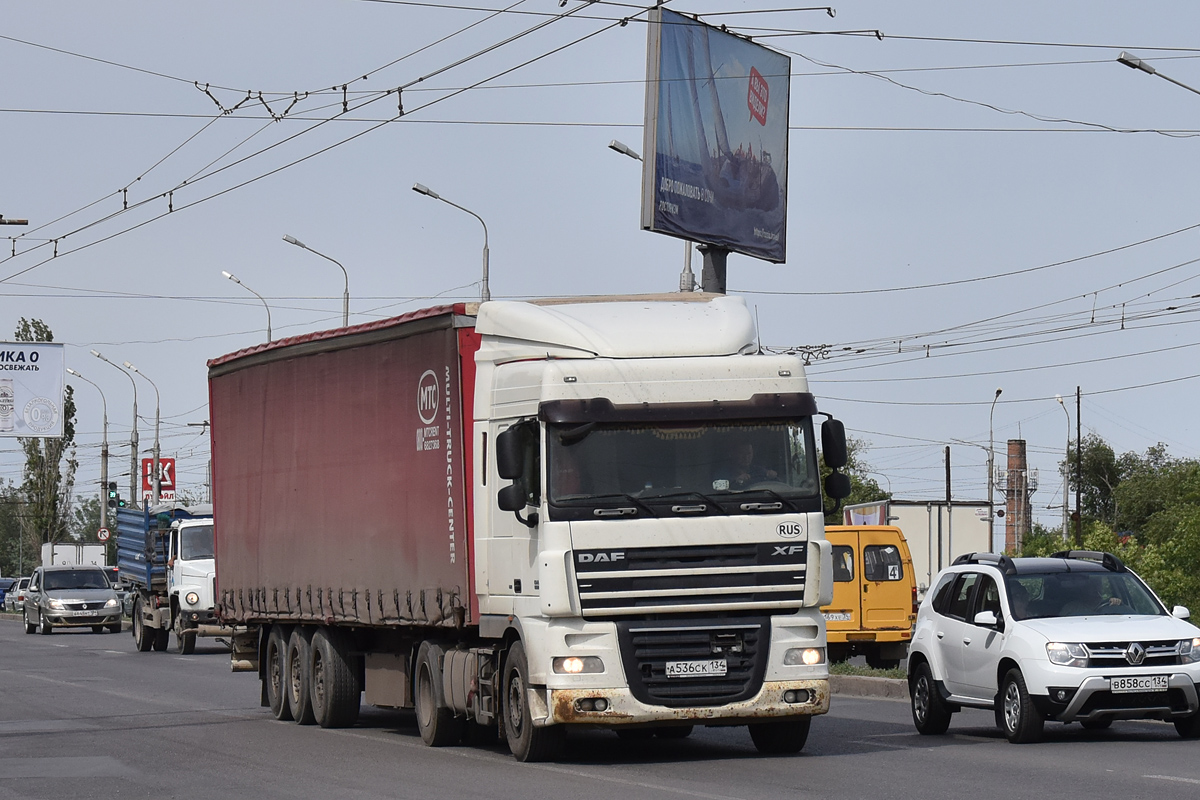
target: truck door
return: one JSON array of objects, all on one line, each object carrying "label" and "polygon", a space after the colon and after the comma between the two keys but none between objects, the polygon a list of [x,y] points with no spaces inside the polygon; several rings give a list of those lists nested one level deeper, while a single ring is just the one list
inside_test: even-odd
[{"label": "truck door", "polygon": [[858,533],[862,565],[861,583],[862,599],[861,626],[863,630],[906,630],[910,628],[910,616],[912,608],[912,569],[911,560],[906,564],[894,531],[862,529]]}]

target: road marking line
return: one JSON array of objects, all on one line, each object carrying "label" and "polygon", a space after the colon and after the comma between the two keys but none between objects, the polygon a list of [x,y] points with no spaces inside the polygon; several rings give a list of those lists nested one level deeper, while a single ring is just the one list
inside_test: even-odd
[{"label": "road marking line", "polygon": [[1154,779],[1175,782],[1200,785],[1200,779],[1160,775],[1145,775],[1142,777],[1149,779]]}]

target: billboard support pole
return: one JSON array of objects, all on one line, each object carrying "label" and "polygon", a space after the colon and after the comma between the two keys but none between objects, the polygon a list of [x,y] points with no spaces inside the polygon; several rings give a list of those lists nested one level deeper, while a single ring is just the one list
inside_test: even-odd
[{"label": "billboard support pole", "polygon": [[701,287],[703,292],[722,294],[726,293],[727,258],[730,250],[708,244],[702,244],[697,247],[703,257],[702,283]]}]

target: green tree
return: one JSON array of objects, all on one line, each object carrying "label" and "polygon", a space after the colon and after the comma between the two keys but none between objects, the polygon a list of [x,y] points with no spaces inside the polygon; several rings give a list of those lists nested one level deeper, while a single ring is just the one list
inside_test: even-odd
[{"label": "green tree", "polygon": [[[842,506],[891,499],[891,494],[883,490],[874,479],[870,477],[871,467],[863,458],[868,446],[865,440],[847,437],[847,449],[848,459],[846,467],[840,470],[850,478],[851,494],[842,501]],[[840,508],[825,515],[825,524],[838,525],[842,524],[843,516]],[[823,487],[826,477],[833,471],[825,464],[823,453],[818,462]]]},{"label": "green tree", "polygon": [[[64,396],[63,417],[64,425],[62,438],[18,438],[25,455],[23,481],[19,488],[19,522],[27,564],[37,560],[37,555],[30,559],[29,554],[39,552],[41,543],[63,541],[68,535],[75,473],[78,466],[74,446],[75,424],[75,406],[72,387],[67,386]],[[23,342],[52,342],[54,337],[51,330],[43,321],[21,318],[15,332],[15,340]]]}]

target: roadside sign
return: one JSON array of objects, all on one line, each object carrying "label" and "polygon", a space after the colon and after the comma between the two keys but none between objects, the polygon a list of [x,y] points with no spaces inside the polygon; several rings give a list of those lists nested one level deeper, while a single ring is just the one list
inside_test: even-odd
[{"label": "roadside sign", "polygon": [[110,537],[110,533],[109,529],[105,528],[100,528],[97,533],[97,539],[101,542],[106,542]]},{"label": "roadside sign", "polygon": [[[160,500],[174,500],[176,487],[175,480],[176,459],[169,457],[159,457]],[[141,471],[142,477],[142,499],[144,503],[152,498],[153,490],[153,484],[151,476],[153,469],[153,458],[143,458]]]}]

